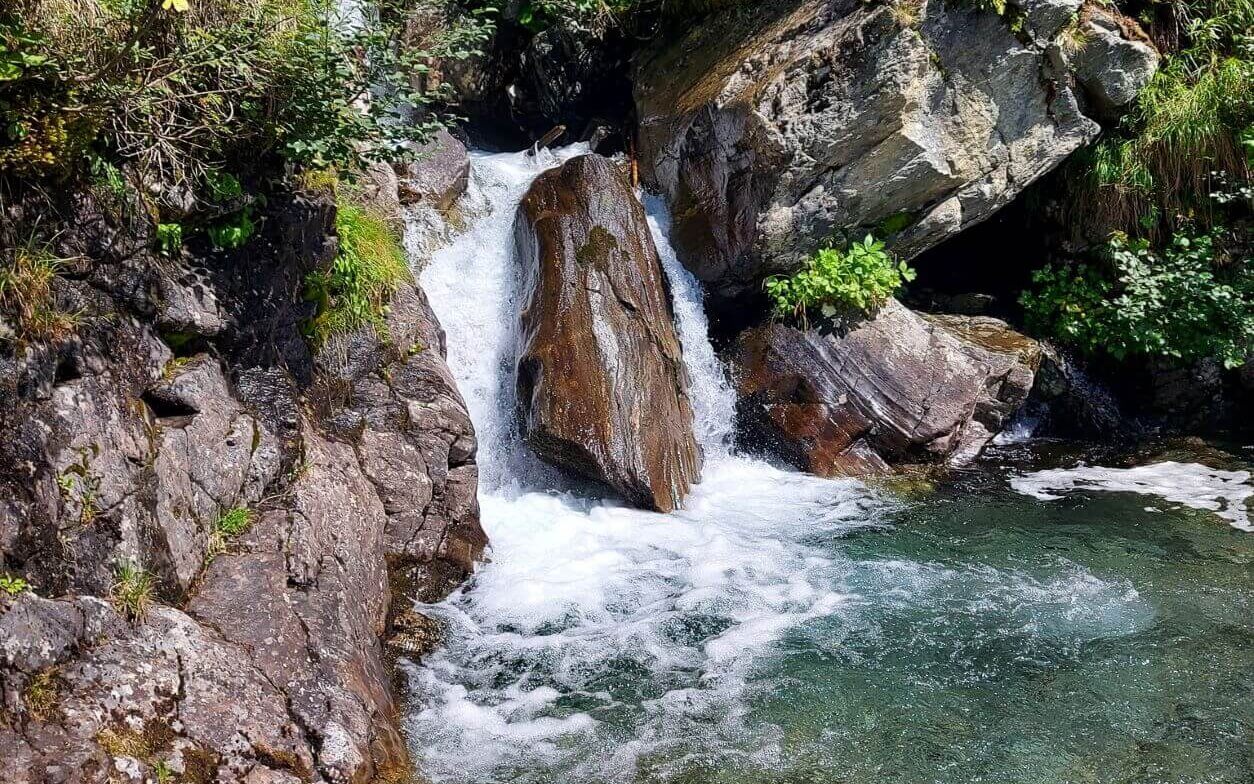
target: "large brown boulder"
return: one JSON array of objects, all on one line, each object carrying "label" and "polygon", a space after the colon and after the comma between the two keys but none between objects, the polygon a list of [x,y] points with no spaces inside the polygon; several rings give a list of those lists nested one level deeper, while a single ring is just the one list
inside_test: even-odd
[{"label": "large brown boulder", "polygon": [[892,300],[875,316],[843,332],[803,331],[774,322],[742,333],[730,353],[740,393],[739,422],[749,438],[807,471],[824,476],[882,474],[894,465],[967,461],[975,456],[1027,399],[1041,354],[1039,345],[995,320],[954,317],[924,318]]},{"label": "large brown boulder", "polygon": [[[1022,25],[972,4],[942,1],[867,3],[860,0],[764,0],[715,17],[640,57],[635,78],[641,179],[668,199],[674,215],[673,240],[682,261],[719,296],[734,296],[752,288],[766,274],[793,271],[837,230],[876,231],[901,256],[910,258],[986,218],[1100,132],[1095,116],[1106,116],[1148,81],[1158,62],[1157,52],[1135,36],[1135,23],[1084,29],[1090,41],[1079,49],[1064,28],[1079,9],[1079,0],[1021,0]],[[1084,91],[1073,89],[1073,73],[1083,81]]]},{"label": "large brown boulder", "polygon": [[517,252],[526,270],[528,298],[522,317],[522,343],[518,366],[518,391],[523,429],[529,443],[543,459],[608,485],[634,505],[666,512],[679,506],[691,483],[699,477],[701,454],[694,437],[687,378],[674,325],[667,284],[642,208],[622,173],[607,159],[592,155],[576,158],[539,178],[521,203],[516,230]]}]

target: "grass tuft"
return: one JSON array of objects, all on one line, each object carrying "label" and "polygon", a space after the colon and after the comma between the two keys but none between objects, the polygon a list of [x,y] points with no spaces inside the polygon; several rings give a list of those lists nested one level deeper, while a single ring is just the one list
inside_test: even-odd
[{"label": "grass tuft", "polygon": [[23,692],[23,704],[28,715],[37,722],[45,722],[52,718],[56,712],[60,697],[61,685],[53,668],[34,674]]},{"label": "grass tuft", "polygon": [[75,329],[81,320],[81,314],[64,311],[56,306],[53,285],[60,270],[68,260],[56,258],[46,247],[30,242],[26,246],[14,249],[9,258],[0,267],[0,311],[13,319],[13,333],[10,337],[18,342],[39,341],[54,341],[65,337]]},{"label": "grass tuft", "polygon": [[155,583],[153,575],[134,563],[127,561],[119,565],[111,592],[114,605],[131,621],[138,621],[144,618],[151,604]]},{"label": "grass tuft", "polygon": [[385,315],[388,300],[401,284],[412,279],[403,248],[384,219],[357,205],[341,204],[337,212],[336,229],[340,242],[339,253],[328,271],[312,273],[306,280],[306,297],[318,303],[318,313],[308,327],[308,334],[316,346],[322,346],[333,336],[348,333],[366,326],[373,327],[380,336],[386,336]]},{"label": "grass tuft", "polygon": [[225,552],[231,540],[235,539],[247,531],[254,519],[254,513],[246,507],[235,507],[221,514],[215,522],[213,529],[210,534],[209,549],[209,558],[211,559]]}]

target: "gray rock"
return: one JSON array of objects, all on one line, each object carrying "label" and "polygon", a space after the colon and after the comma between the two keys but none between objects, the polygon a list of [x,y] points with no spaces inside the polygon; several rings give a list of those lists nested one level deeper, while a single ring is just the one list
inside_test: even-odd
[{"label": "gray rock", "polygon": [[[635,78],[642,181],[668,198],[674,215],[673,238],[682,260],[717,296],[732,297],[754,287],[764,275],[796,270],[808,256],[840,230],[892,234],[893,250],[907,259],[986,218],[1100,132],[1098,124],[1082,113],[1058,46],[1022,42],[999,15],[937,0],[925,0],[915,12],[852,0],[775,0],[743,12],[718,15],[680,39],[640,57]],[[1149,73],[1130,69],[1115,81],[1134,89]],[[1111,46],[1127,41],[1112,33]]]},{"label": "gray rock", "polygon": [[406,758],[397,726],[397,712],[382,665],[380,637],[388,609],[389,593],[383,546],[387,518],[373,487],[361,472],[351,446],[326,441],[307,430],[304,469],[289,491],[285,509],[264,515],[241,543],[242,552],[225,554],[212,562],[188,611],[197,621],[219,630],[229,642],[251,652],[251,660],[268,682],[282,685],[292,718],[303,730],[308,751],[321,777],[329,781],[364,781],[389,761]]},{"label": "gray rock", "polygon": [[406,205],[421,204],[431,206],[440,211],[447,211],[467,188],[469,180],[470,163],[466,147],[446,130],[438,130],[433,139],[417,150],[417,160],[399,167],[400,200]]},{"label": "gray rock", "polygon": [[1070,24],[1076,21],[1084,0],[1010,0],[1011,5],[1018,7],[1023,14],[1026,29],[1038,43],[1046,43],[1052,40]]},{"label": "gray rock", "polygon": [[1094,5],[1085,9],[1081,23],[1082,44],[1072,57],[1071,66],[1076,78],[1100,117],[1110,119],[1117,117],[1119,111],[1133,102],[1158,68],[1160,56],[1148,39],[1135,23],[1113,11]]},{"label": "gray rock", "polygon": [[891,299],[877,315],[842,332],[803,331],[775,323],[743,332],[730,353],[741,398],[738,413],[742,429],[757,443],[812,473],[827,476],[884,473],[897,464],[960,463],[973,459],[1027,399],[1040,358],[1040,344],[1010,330],[1004,323],[990,318],[921,317]]},{"label": "gray rock", "polygon": [[413,286],[397,298],[387,320],[396,354],[384,373],[358,380],[346,409],[361,421],[360,433],[355,436],[362,469],[374,485],[387,513],[386,547],[394,583],[407,599],[438,600],[470,574],[488,542],[479,523],[477,445],[474,427],[444,357],[444,335],[422,290]]},{"label": "gray rock", "polygon": [[593,155],[578,157],[538,178],[520,205],[516,229],[517,252],[526,272],[527,303],[521,315],[522,327],[517,380],[523,430],[530,445],[542,459],[612,487],[633,505],[664,511],[676,509],[700,472],[701,456],[693,434],[693,415],[688,396],[688,380],[675,330],[666,280],[640,205],[622,173],[608,159]]},{"label": "gray rock", "polygon": [[225,323],[212,282],[204,275],[186,267],[181,261],[158,259],[154,265],[157,288],[156,307],[156,324],[163,332],[210,337],[220,334],[225,327]]},{"label": "gray rock", "polygon": [[182,590],[187,590],[201,570],[217,518],[236,507],[248,508],[260,500],[279,469],[279,451],[274,438],[233,396],[217,362],[203,354],[170,370],[169,377],[151,387],[144,396],[154,411],[157,451],[153,464],[156,481],[156,513],[155,545],[149,566],[171,579]]}]

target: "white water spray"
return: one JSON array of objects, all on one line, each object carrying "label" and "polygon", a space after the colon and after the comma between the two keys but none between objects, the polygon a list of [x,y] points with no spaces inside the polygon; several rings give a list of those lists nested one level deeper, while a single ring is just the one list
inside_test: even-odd
[{"label": "white water spray", "polygon": [[[475,155],[471,195],[478,211],[492,210],[452,245],[435,255],[420,279],[448,335],[448,358],[480,436],[482,522],[492,542],[491,557],[464,592],[425,610],[446,622],[446,645],[409,671],[418,708],[406,719],[423,774],[437,782],[613,782],[672,779],[705,765],[771,767],[784,751],[779,726],[753,717],[753,702],[782,683],[760,675],[786,655],[787,639],[838,617],[847,628],[870,628],[858,613],[912,581],[924,581],[899,601],[950,604],[948,570],[906,561],[854,563],[831,543],[860,530],[880,526],[890,504],[858,482],[825,480],[786,471],[732,453],[734,393],[709,342],[699,285],[678,263],[666,237],[668,220],[662,204],[648,202],[649,222],[673,292],[676,321],[690,378],[697,436],[707,455],[703,477],[678,513],[663,515],[630,509],[578,486],[534,458],[521,441],[515,419],[514,369],[522,277],[512,249],[516,205],[536,175],[585,150],[570,148],[544,154],[539,163],[523,155]],[[1104,636],[1140,620],[1121,610],[1138,601],[1122,584],[1112,587],[1080,571],[1043,590],[1033,579],[990,569],[956,576],[980,604],[1000,590],[1018,612],[1073,633],[1074,622],[1059,611],[1086,600],[1097,605],[1080,636]]]},{"label": "white water spray", "polygon": [[[557,765],[576,779],[605,779],[644,752],[656,752],[674,741],[674,733],[736,734],[740,699],[750,667],[791,627],[831,612],[847,598],[838,588],[838,565],[801,541],[824,530],[831,534],[871,524],[879,504],[857,483],[820,480],[730,455],[735,397],[708,339],[699,283],[680,266],[666,238],[667,217],[660,203],[649,203],[649,222],[671,284],[679,332],[691,381],[697,436],[706,453],[704,478],[678,513],[666,516],[624,508],[614,500],[555,492],[571,485],[531,456],[517,433],[513,384],[521,274],[512,252],[516,205],[540,171],[585,150],[567,147],[536,162],[524,155],[476,155],[472,190],[494,212],[434,258],[420,278],[448,335],[449,360],[479,433],[483,522],[493,543],[491,558],[469,590],[432,609],[450,624],[449,644],[414,675],[424,709],[410,717],[414,737],[422,739],[423,771],[439,780],[473,780]],[[618,735],[618,743],[591,754],[587,745]]]}]

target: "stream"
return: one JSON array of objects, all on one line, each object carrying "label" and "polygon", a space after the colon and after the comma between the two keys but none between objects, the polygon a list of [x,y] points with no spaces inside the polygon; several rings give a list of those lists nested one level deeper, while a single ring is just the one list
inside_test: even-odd
[{"label": "stream", "polygon": [[[737,453],[731,429],[735,396],[709,343],[698,283],[674,260],[663,204],[645,202],[669,279],[707,465],[683,510],[667,516],[628,509],[540,463],[518,439],[513,391],[515,329],[522,296],[512,237],[515,207],[542,166],[521,154],[475,155],[469,229],[430,261],[420,279],[448,335],[448,359],[479,432],[483,525],[492,541],[490,559],[468,586],[440,604],[420,608],[446,625],[445,646],[406,670],[413,699],[406,724],[419,769],[435,783],[549,782],[565,784],[627,782],[954,782],[1251,782],[1254,744],[1254,540],[1237,528],[1249,527],[1249,472],[1207,470],[1187,460],[1132,474],[1097,468],[1033,470],[1031,442],[1000,445],[980,466],[937,488],[891,489],[794,473]],[[576,147],[541,154],[551,166],[583,151]]]}]

